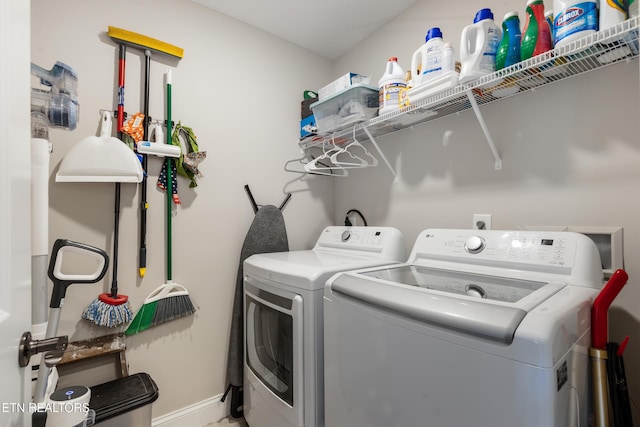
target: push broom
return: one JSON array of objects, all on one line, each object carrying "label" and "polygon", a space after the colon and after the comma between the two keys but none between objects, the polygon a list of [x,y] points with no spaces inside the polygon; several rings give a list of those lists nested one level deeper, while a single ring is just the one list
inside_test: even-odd
[{"label": "push broom", "polygon": [[[166,192],[167,254],[167,282],[154,290],[145,300],[142,306],[125,332],[126,335],[132,335],[157,325],[195,313],[195,308],[185,287],[172,281],[172,241],[173,159],[169,156],[166,160],[167,180]],[[167,117],[167,144],[171,144],[171,129],[172,125],[171,112],[171,73],[169,70],[166,75]]]}]

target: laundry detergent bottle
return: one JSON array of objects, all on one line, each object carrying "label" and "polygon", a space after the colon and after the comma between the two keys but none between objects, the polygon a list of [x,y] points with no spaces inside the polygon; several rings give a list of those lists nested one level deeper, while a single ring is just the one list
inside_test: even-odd
[{"label": "laundry detergent bottle", "polygon": [[517,63],[521,61],[521,55],[520,51],[521,47],[521,36],[520,23],[518,14],[516,11],[510,12],[505,15],[502,24],[502,38],[496,56],[496,70],[499,70]]},{"label": "laundry detergent bottle", "polygon": [[502,31],[493,20],[493,14],[490,9],[486,8],[478,11],[474,19],[474,23],[464,28],[461,35],[460,53],[461,67],[460,75],[459,79],[460,83],[465,83],[496,71],[496,55],[502,36]]},{"label": "laundry detergent bottle", "polygon": [[400,100],[401,94],[406,88],[405,74],[400,66],[396,57],[390,57],[387,63],[385,71],[379,81],[379,116],[393,111],[397,111],[400,107]]},{"label": "laundry detergent bottle", "polygon": [[551,30],[549,25],[545,17],[544,5],[542,0],[528,0],[526,10],[526,19],[523,31],[521,47],[521,60],[526,60],[532,57],[539,55],[552,49]]},{"label": "laundry detergent bottle", "polygon": [[546,11],[545,12],[545,18],[549,26],[551,35],[552,47],[553,48],[555,44],[554,31],[555,26],[554,21],[553,14],[553,10],[548,10]]},{"label": "laundry detergent bottle", "polygon": [[628,14],[629,17],[632,18],[639,15],[639,4],[640,0],[628,0],[627,10]]},{"label": "laundry detergent bottle", "polygon": [[560,47],[578,39],[597,32],[598,28],[598,15],[597,0],[554,0],[554,35],[555,47]]},{"label": "laundry detergent bottle", "polygon": [[599,29],[607,29],[624,21],[628,18],[626,0],[600,0],[599,15]]},{"label": "laundry detergent bottle", "polygon": [[428,30],[426,37],[426,42],[417,50],[413,53],[411,64],[411,69],[414,86],[418,86],[436,78],[442,74],[442,64],[444,47],[443,36],[439,27],[435,27]]}]

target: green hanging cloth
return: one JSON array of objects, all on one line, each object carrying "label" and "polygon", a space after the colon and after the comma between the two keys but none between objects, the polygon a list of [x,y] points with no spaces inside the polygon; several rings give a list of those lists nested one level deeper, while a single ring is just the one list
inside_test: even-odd
[{"label": "green hanging cloth", "polygon": [[[197,138],[190,127],[183,126],[179,121],[172,134],[172,144],[181,147],[181,153],[180,158],[176,161],[176,165],[178,174],[190,180],[190,188],[197,187],[197,183],[196,178],[200,178],[203,176],[198,167],[201,162],[206,158],[206,151],[199,151],[197,142]],[[185,145],[183,146],[180,139],[181,134],[185,141]]]}]

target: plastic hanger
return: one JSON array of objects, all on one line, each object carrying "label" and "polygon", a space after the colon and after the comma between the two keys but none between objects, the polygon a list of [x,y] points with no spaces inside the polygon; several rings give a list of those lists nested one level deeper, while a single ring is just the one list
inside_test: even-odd
[{"label": "plastic hanger", "polygon": [[307,173],[307,171],[303,169],[299,169],[291,168],[289,165],[296,163],[300,165],[304,165],[305,164],[309,161],[309,157],[305,154],[303,152],[303,156],[299,158],[290,160],[286,162],[284,166],[284,170],[288,172],[301,173]]},{"label": "plastic hanger", "polygon": [[[285,171],[290,172],[311,175],[317,174],[320,175],[326,175],[343,176],[337,174],[312,171],[305,170],[304,167],[309,161],[317,160],[311,156],[304,154],[301,158],[295,159],[290,160],[285,163],[284,168]],[[304,166],[301,169],[293,168],[290,165],[294,163],[297,163]],[[331,168],[326,164],[324,164],[321,160],[317,163],[327,168]],[[337,167],[334,169],[338,169]]]},{"label": "plastic hanger", "polygon": [[[330,159],[333,163],[342,167],[345,169],[356,168],[374,167],[378,165],[378,161],[376,157],[371,154],[357,139],[356,136],[357,124],[353,126],[352,142],[338,151],[331,155]],[[354,154],[350,149],[356,147],[360,147],[366,155],[368,159],[364,159]],[[346,153],[353,159],[357,161],[357,162],[344,161],[338,160],[338,156]]]},{"label": "plastic hanger", "polygon": [[329,141],[325,139],[323,142],[323,154],[312,160],[304,165],[305,172],[321,175],[327,175],[339,177],[348,176],[348,171],[339,165],[331,162],[331,156],[336,152],[342,149],[335,144],[335,136],[332,136],[332,140],[331,145],[334,147],[327,149],[326,145]]}]

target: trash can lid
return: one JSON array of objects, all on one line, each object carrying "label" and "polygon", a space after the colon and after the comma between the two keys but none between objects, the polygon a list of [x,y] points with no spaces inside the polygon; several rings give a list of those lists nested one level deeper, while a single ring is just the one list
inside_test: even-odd
[{"label": "trash can lid", "polygon": [[91,395],[89,407],[96,412],[95,422],[97,423],[133,410],[145,405],[149,404],[157,400],[159,393],[158,387],[150,376],[145,373],[138,373],[91,387]]}]

